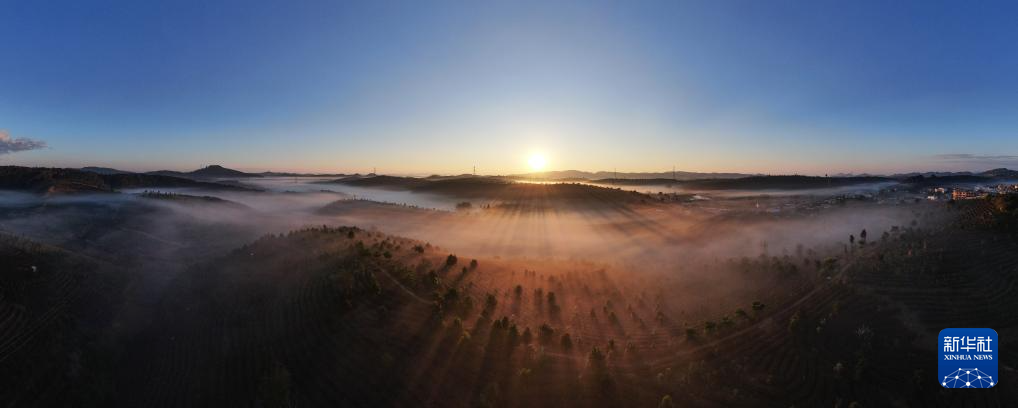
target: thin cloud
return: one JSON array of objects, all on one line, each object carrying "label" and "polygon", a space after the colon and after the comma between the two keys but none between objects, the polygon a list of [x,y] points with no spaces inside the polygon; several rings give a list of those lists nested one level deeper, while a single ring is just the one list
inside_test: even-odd
[{"label": "thin cloud", "polygon": [[46,142],[28,138],[12,138],[8,132],[0,129],[0,155],[24,151],[46,148],[47,146]]},{"label": "thin cloud", "polygon": [[971,170],[974,169],[1007,168],[1013,168],[1018,167],[1018,155],[1003,154],[993,155],[978,154],[958,153],[942,154],[933,156],[934,159],[946,164],[951,168]]},{"label": "thin cloud", "polygon": [[934,156],[936,159],[951,161],[1014,161],[1018,160],[1018,155],[979,155],[963,153],[955,153],[951,154],[942,154]]}]

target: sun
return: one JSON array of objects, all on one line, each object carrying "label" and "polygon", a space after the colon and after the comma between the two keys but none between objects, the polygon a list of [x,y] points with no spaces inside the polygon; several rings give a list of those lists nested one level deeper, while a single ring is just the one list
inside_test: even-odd
[{"label": "sun", "polygon": [[547,163],[546,158],[542,154],[538,153],[532,153],[527,160],[529,166],[532,171],[540,171],[544,169]]}]

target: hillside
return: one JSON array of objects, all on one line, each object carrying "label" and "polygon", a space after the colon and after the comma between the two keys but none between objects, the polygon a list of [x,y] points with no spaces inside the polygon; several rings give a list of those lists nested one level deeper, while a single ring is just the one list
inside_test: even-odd
[{"label": "hillside", "polygon": [[106,175],[111,174],[129,174],[134,172],[125,171],[117,169],[104,167],[98,167],[91,166],[87,167],[82,167],[80,170],[93,173]]},{"label": "hillside", "polygon": [[[879,407],[881,401],[899,401],[903,406],[996,405],[1015,399],[1015,382],[1009,377],[990,393],[932,394],[927,374],[936,371],[936,331],[953,322],[968,327],[993,327],[1002,333],[1001,367],[1018,366],[1013,346],[1014,319],[999,311],[1018,307],[1014,196],[1001,196],[949,205],[954,222],[933,224],[920,212],[911,225],[871,233],[872,240],[827,253],[805,248],[780,255],[745,257],[743,252],[721,253],[715,261],[690,265],[696,273],[654,274],[642,265],[602,265],[576,260],[472,258],[421,242],[351,227],[317,227],[266,236],[209,260],[192,264],[157,292],[144,292],[144,301],[153,305],[132,321],[146,324],[117,337],[125,275],[109,264],[53,248],[0,236],[0,292],[0,361],[4,361],[2,399],[18,406],[496,406],[503,407],[554,406],[588,407],[655,406],[668,394],[694,406],[832,406],[844,401]],[[503,188],[575,188],[578,194],[619,192],[587,186],[512,183]],[[364,201],[351,200],[334,205],[366,205]]]},{"label": "hillside", "polygon": [[200,196],[172,193],[165,193],[154,191],[146,191],[139,194],[140,197],[148,199],[170,202],[189,206],[200,205],[210,205],[226,207],[239,210],[250,210],[251,208],[245,205],[232,201],[210,196]]},{"label": "hillside", "polygon": [[756,176],[733,179],[692,180],[679,183],[680,188],[696,190],[794,190],[829,188],[852,186],[867,184],[896,182],[889,178],[874,176],[836,177],[824,177],[793,175],[781,175],[779,176]]},{"label": "hillside", "polygon": [[978,175],[956,175],[938,176],[934,175],[928,176],[918,175],[903,180],[903,182],[911,186],[919,188],[930,187],[953,186],[960,186],[984,183],[992,183],[999,180],[991,177]]},{"label": "hillside", "polygon": [[14,166],[2,166],[0,170],[0,189],[16,190],[42,194],[57,194],[94,192],[107,193],[122,189],[139,188],[190,188],[216,190],[251,190],[242,187],[206,182],[202,182],[178,177],[133,173],[100,174],[72,169],[48,168],[34,168]]},{"label": "hillside", "polygon": [[414,177],[399,177],[395,176],[377,175],[379,176],[359,177],[355,176],[329,181],[326,183],[331,183],[342,184],[356,187],[377,188],[400,190],[411,189],[425,184],[429,182],[428,180]]},{"label": "hillside", "polygon": [[0,234],[0,326],[0,380],[6,385],[0,388],[0,398],[6,406],[102,406],[112,402],[112,379],[115,368],[109,358],[113,351],[109,349],[112,338],[110,326],[121,304],[128,274],[107,264],[53,247],[6,235]]}]

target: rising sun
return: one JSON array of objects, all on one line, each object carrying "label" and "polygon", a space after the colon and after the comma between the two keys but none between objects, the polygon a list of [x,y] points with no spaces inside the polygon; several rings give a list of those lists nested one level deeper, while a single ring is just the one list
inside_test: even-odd
[{"label": "rising sun", "polygon": [[530,155],[527,161],[529,166],[532,171],[540,171],[544,169],[547,163],[546,159],[541,153],[535,153]]}]

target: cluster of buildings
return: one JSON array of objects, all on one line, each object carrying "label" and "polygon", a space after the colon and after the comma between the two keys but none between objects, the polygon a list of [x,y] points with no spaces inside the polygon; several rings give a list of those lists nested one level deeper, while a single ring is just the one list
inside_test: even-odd
[{"label": "cluster of buildings", "polygon": [[946,200],[951,199],[955,200],[976,199],[983,198],[990,194],[1018,193],[1018,184],[998,184],[996,185],[982,185],[971,187],[941,187],[931,188],[926,191],[928,200]]}]

